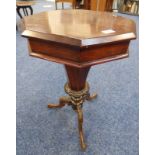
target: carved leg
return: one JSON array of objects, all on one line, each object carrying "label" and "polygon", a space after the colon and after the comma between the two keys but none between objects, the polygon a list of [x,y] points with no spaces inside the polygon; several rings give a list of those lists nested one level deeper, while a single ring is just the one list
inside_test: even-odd
[{"label": "carved leg", "polygon": [[63,107],[67,104],[70,105],[71,103],[70,97],[66,96],[64,96],[59,99],[59,104],[48,104],[48,108],[59,108]]},{"label": "carved leg", "polygon": [[77,105],[77,110],[76,111],[78,115],[78,125],[79,131],[80,141],[81,147],[84,151],[85,150],[87,146],[84,141],[84,136],[83,129],[82,124],[83,126],[83,114],[82,110],[81,105]]},{"label": "carved leg", "polygon": [[97,97],[97,93],[93,93],[91,96],[89,92],[88,95],[86,98],[86,100],[90,101],[96,98]]}]

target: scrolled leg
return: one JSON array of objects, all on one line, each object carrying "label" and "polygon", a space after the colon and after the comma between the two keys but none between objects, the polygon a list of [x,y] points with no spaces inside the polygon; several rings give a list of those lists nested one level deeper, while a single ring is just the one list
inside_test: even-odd
[{"label": "scrolled leg", "polygon": [[71,102],[70,97],[66,96],[64,96],[59,99],[59,103],[57,104],[48,104],[48,108],[59,108],[63,107],[67,104],[69,104],[70,106]]},{"label": "scrolled leg", "polygon": [[79,131],[80,141],[81,147],[84,151],[85,150],[87,146],[84,141],[84,137],[83,128],[83,114],[82,109],[80,105],[77,105],[77,110],[76,111],[78,115],[78,125]]}]

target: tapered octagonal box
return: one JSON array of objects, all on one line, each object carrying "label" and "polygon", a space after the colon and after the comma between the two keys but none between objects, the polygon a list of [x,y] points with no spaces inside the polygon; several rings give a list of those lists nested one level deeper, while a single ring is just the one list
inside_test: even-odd
[{"label": "tapered octagonal box", "polygon": [[136,28],[135,24],[132,20],[122,17],[116,15],[112,13],[104,12],[99,12],[87,10],[58,10],[56,11],[44,12],[27,17],[24,18],[23,23],[24,27],[23,31],[22,36],[27,37],[30,49],[30,55],[36,57],[76,67],[81,68],[98,64],[117,59],[128,57],[128,47],[131,40],[136,38]]}]

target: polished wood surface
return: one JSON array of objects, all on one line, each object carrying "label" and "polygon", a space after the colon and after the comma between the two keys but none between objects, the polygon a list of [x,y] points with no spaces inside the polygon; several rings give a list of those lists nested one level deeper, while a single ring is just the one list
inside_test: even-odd
[{"label": "polished wood surface", "polygon": [[69,83],[70,88],[73,90],[78,91],[82,90],[85,86],[86,79],[89,71],[90,67],[86,67],[81,69],[78,68],[65,65],[65,67]]},{"label": "polished wood surface", "polygon": [[31,49],[29,54],[32,56],[60,63],[71,66],[80,68],[87,67],[98,64],[114,60],[123,58],[128,57],[128,49],[129,41],[117,42],[115,44],[111,45],[112,44],[107,44],[103,46],[94,46],[86,48],[82,48],[82,49],[78,47],[64,44],[55,43],[47,41],[43,41],[39,39],[29,38],[29,43],[30,49]]},{"label": "polished wood surface", "polygon": [[106,2],[105,11],[112,11],[113,4],[114,0],[107,0]]},{"label": "polished wood surface", "polygon": [[[114,14],[105,12],[106,13],[92,11],[88,10],[60,10],[58,11],[53,11],[40,13],[29,17],[25,17],[23,24],[24,29],[22,35],[28,38],[30,49],[30,55],[36,57],[64,64],[69,66],[81,68],[86,67],[118,59],[128,57],[128,48],[130,40],[135,39],[136,35],[135,30],[135,24],[132,20],[124,18],[119,16],[115,16]],[[113,30],[112,33],[104,33],[109,30]]]},{"label": "polished wood surface", "polygon": [[86,81],[90,68],[94,65],[127,57],[129,56],[128,49],[130,41],[131,40],[136,38],[136,31],[135,24],[132,20],[117,16],[112,13],[102,12],[98,12],[87,10],[60,10],[58,11],[53,11],[40,13],[29,17],[25,17],[23,21],[23,31],[22,36],[27,37],[28,39],[29,52],[30,56],[32,56],[47,60],[52,61],[63,64],[65,68],[68,79],[68,81],[64,88],[65,88],[65,91],[69,96],[61,98],[60,97],[59,104],[55,105],[51,104],[48,105],[49,108],[56,108],[65,106],[66,104],[71,105],[73,109],[77,112],[78,121],[79,133],[81,147],[84,151],[86,148],[86,144],[84,138],[83,127],[83,116],[82,107],[85,100],[90,100],[96,97],[96,94],[91,96],[89,92],[89,86]]},{"label": "polished wood surface", "polygon": [[[87,46],[114,42],[115,41],[130,40],[135,38],[136,37],[135,32],[135,24],[132,20],[124,18],[124,17],[117,16],[112,13],[104,12],[99,12],[87,10],[59,10],[55,11],[45,12],[33,15],[34,16],[24,18],[24,21],[25,29],[22,35],[26,37],[36,38],[46,40],[78,46],[82,47],[83,46]],[[115,31],[112,33],[104,33],[104,31],[108,30],[111,29]]]}]

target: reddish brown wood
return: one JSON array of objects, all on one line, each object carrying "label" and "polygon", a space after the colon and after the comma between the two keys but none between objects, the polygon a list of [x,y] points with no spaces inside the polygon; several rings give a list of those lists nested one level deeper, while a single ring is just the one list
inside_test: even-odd
[{"label": "reddish brown wood", "polygon": [[[34,16],[25,17],[23,22],[24,26],[24,30],[22,34],[24,36],[30,38],[36,38],[44,40],[52,41],[60,43],[64,43],[70,45],[78,46],[81,47],[104,44],[127,40],[131,40],[136,38],[136,31],[135,24],[132,20],[122,17],[115,15],[112,14],[114,13],[103,12],[99,12],[87,10],[79,10],[75,9],[73,10],[60,10],[54,11],[44,12],[37,14],[32,15]],[[112,33],[103,33],[103,31],[111,29],[115,31]]]},{"label": "reddish brown wood", "polygon": [[90,9],[96,11],[105,11],[105,8],[107,0],[91,0],[90,5]]},{"label": "reddish brown wood", "polygon": [[91,0],[84,0],[84,9],[90,10],[91,6],[90,4]]},{"label": "reddish brown wood", "polygon": [[89,71],[90,67],[78,68],[65,65],[65,67],[68,79],[69,84],[71,89],[77,91],[78,91],[82,90],[85,86],[86,79]]},{"label": "reddish brown wood", "polygon": [[112,11],[113,1],[115,0],[106,0],[105,12],[106,11]]},{"label": "reddish brown wood", "polygon": [[30,55],[36,57],[44,59],[51,61],[56,61],[54,62],[62,63],[67,65],[76,67],[80,68],[94,65],[110,61],[118,59],[127,57],[128,56],[128,52],[129,40],[121,42],[116,42],[113,44],[107,44],[103,46],[102,44],[97,46],[85,47],[71,46],[66,44],[62,44],[54,42],[51,42],[43,40],[31,38],[29,38],[30,51]]},{"label": "reddish brown wood", "polygon": [[75,46],[71,46],[64,44],[60,44],[55,42],[51,42],[37,39],[30,38],[29,40],[30,46],[32,50],[32,54],[33,53],[43,54],[46,59],[46,55],[54,58],[58,58],[63,60],[74,61],[79,62],[79,54],[80,48]]},{"label": "reddish brown wood", "polygon": [[[89,10],[58,10],[56,11],[44,12],[30,16],[31,17],[25,17],[23,21],[23,31],[22,35],[28,38],[28,41],[30,50],[29,54],[32,56],[63,64],[64,64],[66,69],[71,87],[76,90],[79,90],[83,88],[89,69],[93,65],[123,58],[128,57],[128,47],[131,40],[136,38],[136,29],[135,23],[131,20],[123,17],[117,16],[112,13],[91,11]],[[104,33],[108,30],[112,30],[112,33]]]},{"label": "reddish brown wood", "polygon": [[96,63],[99,59],[100,62],[105,60],[106,59],[111,58],[115,58],[113,57],[117,58],[117,56],[129,53],[126,51],[128,51],[129,41],[127,40],[128,41],[118,42],[117,42],[113,44],[107,44],[103,46],[103,45],[91,47],[85,48],[82,49],[80,53],[80,63],[87,63],[95,61]]}]

